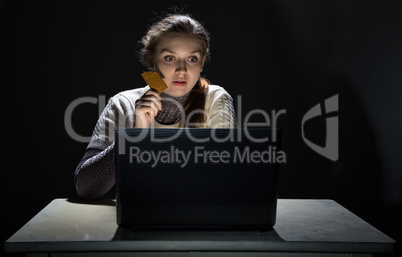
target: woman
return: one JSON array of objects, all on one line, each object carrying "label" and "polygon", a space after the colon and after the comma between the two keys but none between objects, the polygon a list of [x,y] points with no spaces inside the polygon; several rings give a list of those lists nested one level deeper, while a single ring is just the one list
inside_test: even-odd
[{"label": "woman", "polygon": [[199,22],[187,15],[170,15],[153,25],[141,41],[143,47],[140,52],[140,58],[143,64],[160,75],[168,87],[165,91],[159,94],[148,86],[122,92],[112,97],[96,124],[91,140],[84,155],[75,172],[75,184],[78,195],[84,199],[92,199],[101,197],[108,192],[115,183],[114,146],[114,129],[120,127],[130,127],[141,128],[156,127],[175,128],[180,127],[231,128],[235,126],[235,117],[232,98],[221,86],[209,85],[205,79],[201,78],[200,74],[209,55],[209,36],[207,32]]}]

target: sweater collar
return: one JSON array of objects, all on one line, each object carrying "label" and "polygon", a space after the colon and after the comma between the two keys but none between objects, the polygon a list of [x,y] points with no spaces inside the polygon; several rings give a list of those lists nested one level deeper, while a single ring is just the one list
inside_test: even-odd
[{"label": "sweater collar", "polygon": [[161,96],[162,110],[158,112],[157,116],[155,118],[158,123],[167,125],[176,123],[180,121],[182,117],[182,113],[184,113],[184,105],[189,96],[190,92],[183,96],[179,97],[174,97],[169,95],[169,94],[163,92],[159,95]]}]

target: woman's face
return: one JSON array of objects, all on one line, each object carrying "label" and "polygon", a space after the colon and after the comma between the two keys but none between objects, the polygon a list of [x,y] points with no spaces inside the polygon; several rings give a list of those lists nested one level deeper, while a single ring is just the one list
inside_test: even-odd
[{"label": "woman's face", "polygon": [[165,92],[174,97],[180,97],[190,92],[197,82],[201,73],[205,59],[202,55],[202,45],[199,40],[191,37],[183,36],[174,36],[163,39],[157,46],[152,59],[154,66],[154,70],[160,74],[168,87]]}]

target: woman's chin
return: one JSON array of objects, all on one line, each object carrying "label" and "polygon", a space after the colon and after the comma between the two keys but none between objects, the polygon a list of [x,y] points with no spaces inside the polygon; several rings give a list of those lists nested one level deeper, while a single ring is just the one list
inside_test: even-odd
[{"label": "woman's chin", "polygon": [[173,97],[180,97],[185,95],[191,90],[189,90],[185,88],[179,88],[171,89],[173,88],[169,88],[164,91],[164,92],[169,95]]}]

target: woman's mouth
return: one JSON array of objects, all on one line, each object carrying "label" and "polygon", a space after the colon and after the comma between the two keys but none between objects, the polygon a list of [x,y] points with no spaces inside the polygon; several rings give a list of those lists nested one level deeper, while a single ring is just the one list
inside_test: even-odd
[{"label": "woman's mouth", "polygon": [[185,86],[187,84],[186,80],[182,79],[176,79],[178,80],[174,80],[173,83],[174,85],[179,86]]}]

